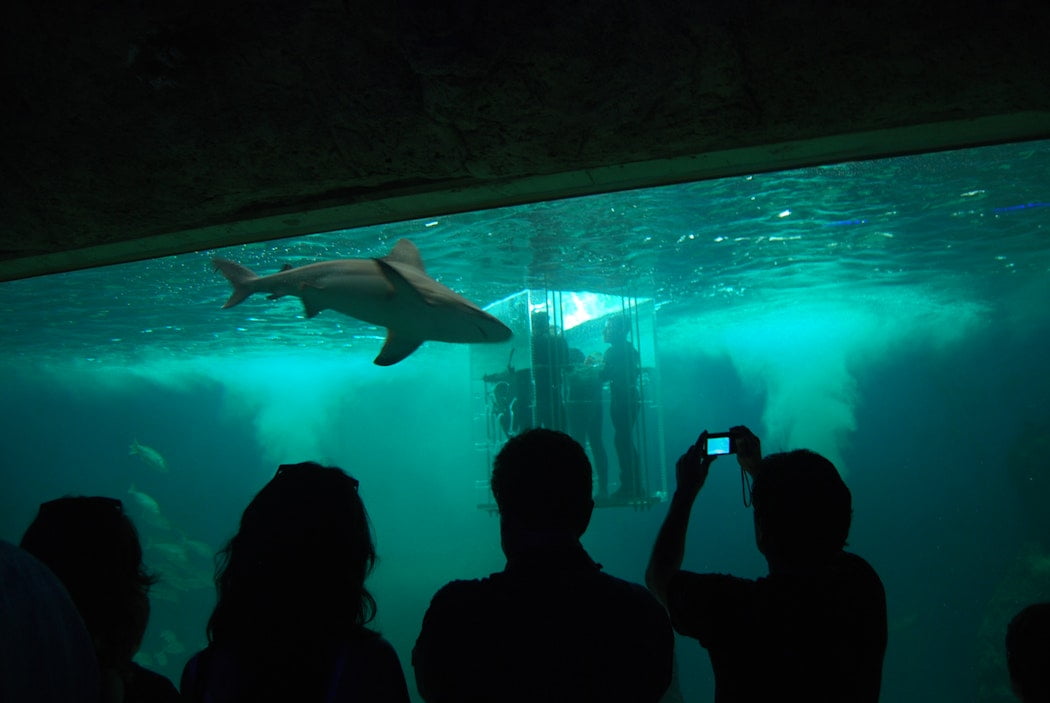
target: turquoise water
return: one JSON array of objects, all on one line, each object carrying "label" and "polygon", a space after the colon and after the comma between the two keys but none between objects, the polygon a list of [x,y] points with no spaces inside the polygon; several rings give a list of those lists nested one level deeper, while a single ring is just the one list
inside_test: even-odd
[{"label": "turquoise water", "polygon": [[[177,680],[185,659],[204,642],[204,625],[213,599],[211,554],[233,533],[242,508],[281,462],[312,459],[339,465],[358,477],[373,520],[381,561],[370,583],[379,604],[378,628],[396,645],[411,683],[410,651],[430,596],[449,579],[481,576],[502,568],[496,519],[476,506],[488,456],[476,439],[484,411],[472,347],[430,342],[395,367],[373,366],[384,332],[329,310],[307,321],[297,300],[255,298],[221,311],[230,289],[208,261],[217,254],[262,272],[334,258],[382,256],[403,236],[417,244],[432,277],[481,305],[530,289],[636,296],[653,300],[652,365],[660,371],[650,393],[659,416],[648,437],[671,462],[702,430],[747,424],[763,437],[766,452],[806,446],[833,458],[855,494],[851,548],[869,559],[885,581],[891,618],[883,701],[1010,700],[1001,657],[1004,622],[1027,601],[1050,598],[1050,463],[1050,379],[1045,362],[1050,338],[1050,141],[765,174],[399,223],[0,284],[5,334],[0,356],[4,450],[0,466],[0,536],[17,542],[40,502],[68,493],[120,496],[139,524],[149,564],[161,577],[141,661]],[[686,568],[758,576],[764,572],[732,463],[721,461],[698,503],[689,538]],[[665,505],[648,509],[610,508],[598,510],[584,543],[610,573],[639,581]],[[687,701],[712,700],[710,666],[696,642],[679,641],[679,686]],[[137,441],[164,456],[167,472],[127,451]]]}]

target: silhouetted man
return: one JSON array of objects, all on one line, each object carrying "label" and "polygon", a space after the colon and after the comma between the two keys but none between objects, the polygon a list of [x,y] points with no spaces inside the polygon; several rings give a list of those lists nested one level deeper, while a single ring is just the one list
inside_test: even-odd
[{"label": "silhouetted man", "polygon": [[709,652],[715,676],[715,702],[794,700],[835,703],[877,702],[887,637],[885,595],[879,576],[864,559],[843,550],[851,521],[851,494],[832,463],[807,449],[761,458],[760,440],[744,427],[734,428],[731,432],[741,469],[751,474],[756,541],[770,568],[767,577],[753,580],[718,574],[699,574],[681,570],[690,510],[716,456],[705,454],[706,432],[677,462],[677,489],[653,550],[646,577],[649,587],[668,608],[674,627],[682,634],[697,639]]},{"label": "silhouetted man", "polygon": [[412,657],[419,692],[428,703],[468,703],[484,701],[572,702],[590,701],[636,703],[659,700],[672,678],[673,634],[664,609],[644,588],[604,573],[579,544],[593,511],[591,466],[581,445],[564,433],[535,428],[509,440],[495,460],[491,484],[500,515],[502,546],[508,560],[505,570],[479,580],[450,582],[433,597]]}]

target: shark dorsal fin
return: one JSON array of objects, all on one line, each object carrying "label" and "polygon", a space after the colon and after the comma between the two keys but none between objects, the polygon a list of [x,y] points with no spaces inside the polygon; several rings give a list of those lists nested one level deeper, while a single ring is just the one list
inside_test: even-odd
[{"label": "shark dorsal fin", "polygon": [[417,248],[412,242],[407,239],[401,239],[395,245],[391,251],[383,260],[390,262],[394,262],[409,265],[421,271],[425,271],[424,265],[420,254]]},{"label": "shark dorsal fin", "polygon": [[399,334],[394,330],[388,329],[385,343],[379,354],[374,360],[374,364],[381,366],[389,366],[401,361],[412,353],[421,345],[423,340],[416,339]]},{"label": "shark dorsal fin", "polygon": [[[426,303],[426,299],[419,290],[408,281],[401,272],[389,263],[388,257],[375,260],[387,281],[392,287],[395,295],[401,296],[407,299],[422,299]],[[400,240],[404,243],[408,240]]]}]

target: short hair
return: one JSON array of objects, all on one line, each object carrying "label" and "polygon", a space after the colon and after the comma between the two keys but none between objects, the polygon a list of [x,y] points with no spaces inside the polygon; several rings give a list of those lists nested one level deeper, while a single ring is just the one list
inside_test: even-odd
[{"label": "short hair", "polygon": [[582,446],[566,433],[538,427],[512,437],[504,446],[495,459],[491,480],[492,491],[501,515],[528,529],[571,529],[579,525],[579,518],[590,510],[593,485],[590,462]]},{"label": "short hair", "polygon": [[841,550],[845,545],[850,526],[852,511],[851,494],[832,462],[811,450],[796,450],[789,452],[769,455],[760,463],[752,491],[755,521],[761,532],[763,551],[785,557],[793,558],[817,556]]},{"label": "short hair", "polygon": [[1005,640],[1007,663],[1010,678],[1016,691],[1023,701],[1043,701],[1050,700],[1050,601],[1028,605],[1013,617],[1007,628]]},{"label": "short hair", "polygon": [[21,546],[51,569],[67,589],[95,643],[100,665],[104,668],[127,666],[140,645],[149,617],[148,590],[157,579],[143,566],[143,553],[136,528],[125,512],[120,500],[107,497],[69,496],[41,504],[38,515],[28,527],[21,541]]},{"label": "short hair", "polygon": [[627,336],[630,331],[630,326],[628,317],[624,314],[615,314],[606,320],[606,328],[609,332],[618,335]]}]

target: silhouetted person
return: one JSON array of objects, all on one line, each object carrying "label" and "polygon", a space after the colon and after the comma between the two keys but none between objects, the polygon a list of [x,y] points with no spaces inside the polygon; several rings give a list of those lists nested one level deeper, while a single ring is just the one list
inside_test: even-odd
[{"label": "silhouetted person", "polygon": [[885,596],[879,576],[864,559],[843,550],[851,521],[851,494],[832,463],[807,449],[761,457],[760,440],[744,427],[732,429],[740,468],[751,475],[756,543],[769,564],[769,575],[755,580],[720,574],[699,574],[681,570],[690,511],[715,458],[704,453],[706,430],[677,462],[677,489],[654,547],[647,573],[647,584],[668,609],[677,632],[698,640],[709,652],[714,672],[717,702],[796,700],[833,703],[877,702],[887,635]]},{"label": "silhouetted person", "polygon": [[506,569],[481,580],[452,581],[436,593],[427,612],[413,652],[413,664],[419,692],[428,703],[476,703],[482,701],[568,703],[592,701],[605,703],[658,701],[672,679],[673,635],[664,608],[642,587],[603,573],[579,543],[593,511],[591,467],[583,448],[566,433],[534,428],[509,440],[495,459],[491,485],[499,511],[502,548],[507,557]]},{"label": "silhouetted person", "polygon": [[563,398],[563,375],[568,359],[568,347],[563,335],[549,324],[549,318],[547,312],[534,312],[531,317],[532,331],[532,373],[535,390],[534,419],[535,426],[559,430],[564,429],[565,425]]},{"label": "silhouetted person", "polygon": [[1012,619],[1008,626],[1005,640],[1008,670],[1013,691],[1021,703],[1050,703],[1050,601],[1027,606]]},{"label": "silhouetted person", "polygon": [[590,450],[598,483],[597,497],[601,499],[608,497],[608,461],[602,437],[603,418],[602,385],[599,367],[594,359],[589,357],[585,358],[581,350],[573,348],[569,350],[569,364],[566,374],[566,406],[569,434]]},{"label": "silhouetted person", "polygon": [[28,552],[0,539],[0,701],[44,703],[97,703],[100,699],[100,681],[97,658],[90,636],[75,606],[63,586],[50,570]]},{"label": "silhouetted person", "polygon": [[627,316],[615,315],[608,320],[604,329],[604,341],[610,345],[605,354],[601,379],[609,382],[610,396],[610,416],[614,432],[614,443],[619,464],[620,486],[613,497],[622,499],[636,498],[642,494],[639,470],[640,462],[634,439],[634,430],[640,408],[640,393],[639,389],[640,367],[639,353],[627,338],[629,329]]},{"label": "silhouetted person", "polygon": [[144,567],[138,533],[119,500],[105,497],[66,497],[44,503],[22,538],[21,546],[51,569],[67,589],[93,640],[101,678],[101,699],[103,703],[170,702],[179,701],[177,690],[168,679],[133,662],[132,658],[138,650],[148,623],[150,608],[148,592],[155,579]]},{"label": "silhouetted person", "polygon": [[208,624],[209,646],[186,663],[180,690],[185,700],[212,703],[252,702],[341,703],[408,702],[407,686],[397,655],[387,640],[365,626],[375,615],[375,601],[364,585],[376,559],[369,520],[358,491],[358,481],[338,468],[306,463],[282,466],[245,509],[238,531],[223,550],[216,578],[218,600]]}]

